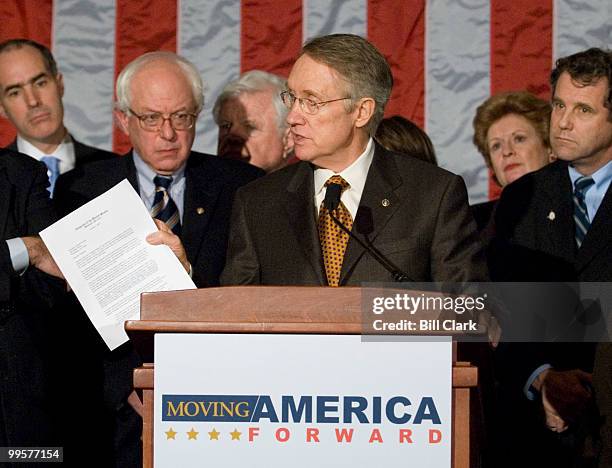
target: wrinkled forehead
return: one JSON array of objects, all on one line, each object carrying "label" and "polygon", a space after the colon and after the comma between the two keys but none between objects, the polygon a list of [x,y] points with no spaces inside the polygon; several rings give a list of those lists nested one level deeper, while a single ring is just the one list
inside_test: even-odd
[{"label": "wrinkled forehead", "polygon": [[174,63],[160,60],[146,64],[136,71],[130,83],[129,88],[132,106],[140,105],[155,110],[173,111],[181,109],[195,109],[196,103],[188,77],[178,65]]}]

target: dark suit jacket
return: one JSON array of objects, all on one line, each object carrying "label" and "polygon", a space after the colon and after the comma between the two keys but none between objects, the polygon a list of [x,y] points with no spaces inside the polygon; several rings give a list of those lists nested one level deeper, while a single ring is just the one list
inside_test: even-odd
[{"label": "dark suit jacket", "polygon": [[[372,243],[375,248],[415,281],[483,281],[487,276],[475,224],[468,208],[466,189],[461,178],[428,163],[390,152],[377,145],[352,231]],[[222,284],[313,285],[326,285],[314,203],[313,166],[306,162],[300,162],[269,175],[238,190],[232,216],[232,223],[227,265],[222,276]],[[392,275],[351,239],[348,244],[341,272],[340,285],[356,285],[369,281],[393,281]]]},{"label": "dark suit jacket", "polygon": [[47,291],[42,274],[31,268],[22,276],[15,275],[5,240],[37,234],[55,219],[46,188],[48,181],[43,165],[24,155],[0,149],[0,230],[2,237],[0,246],[0,445],[7,446],[49,445],[55,440],[50,415],[50,406],[48,390],[47,369],[43,358],[45,354],[45,331],[44,320],[48,312]]},{"label": "dark suit jacket", "polygon": [[472,213],[476,222],[478,231],[483,232],[489,225],[492,220],[496,207],[498,200],[489,200],[489,201],[472,205],[470,207]]},{"label": "dark suit jacket", "polygon": [[[609,189],[602,202],[580,249],[575,246],[574,233],[572,186],[566,162],[558,161],[534,173],[528,174],[505,188],[498,205],[495,217],[495,236],[488,251],[489,262],[492,278],[497,281],[584,282],[612,282],[612,190]],[[540,347],[542,352],[530,353],[523,376],[528,377],[530,373],[529,367],[544,359],[560,368],[581,368],[590,372],[593,364],[593,346],[582,346],[579,354],[573,347],[561,346],[557,347]]]},{"label": "dark suit jacket", "polygon": [[[86,145],[78,141],[73,137],[74,150],[75,154],[75,167],[88,163],[101,160],[117,157],[114,153]],[[18,151],[16,138],[7,148],[14,151]]]},{"label": "dark suit jacket", "polygon": [[[557,161],[533,173],[527,174],[504,189],[495,213],[494,237],[488,249],[488,258],[492,278],[497,281],[562,282],[610,282],[612,278],[612,189],[607,191],[580,249],[575,246],[574,233],[572,186],[566,162]],[[502,343],[498,349],[499,376],[507,399],[501,404],[512,408],[512,417],[517,425],[508,424],[510,451],[516,452],[517,447],[527,440],[538,446],[546,463],[557,464],[550,456],[556,455],[561,466],[569,466],[578,449],[575,443],[558,445],[557,435],[544,428],[543,421],[534,422],[538,408],[530,406],[522,417],[517,407],[526,403],[522,388],[533,371],[542,364],[548,363],[558,370],[581,369],[590,373],[593,369],[595,344],[562,341],[555,343]],[[549,312],[540,316],[547,322],[578,337],[581,332],[581,320],[576,320],[576,296],[566,284],[550,285],[552,291],[557,288],[556,300]],[[560,437],[566,441],[570,438],[581,439],[574,431],[580,431],[583,423],[592,424],[585,420]],[[535,435],[524,432],[530,424],[539,425],[541,432]],[[528,317],[541,313],[540,309],[524,311]],[[528,452],[518,451],[520,458]],[[560,328],[557,320],[565,321]],[[524,418],[531,417],[531,422]],[[574,451],[567,452],[568,447]]]},{"label": "dark suit jacket", "polygon": [[600,415],[602,419],[602,426],[600,432],[600,438],[602,445],[602,449],[599,462],[599,468],[609,468],[612,464],[612,342],[607,342],[598,344],[593,380],[593,382]]},{"label": "dark suit jacket", "polygon": [[[198,287],[219,285],[219,277],[225,262],[231,205],[237,188],[263,174],[261,170],[244,163],[192,152],[188,160],[185,172],[186,181],[181,238],[193,269],[193,280]],[[108,350],[79,307],[74,304],[70,309],[74,317],[71,321],[74,332],[70,335],[79,337],[79,347],[87,362],[93,387],[102,393],[103,408],[99,430],[103,434],[98,441],[109,459],[102,462],[103,466],[137,466],[142,463],[139,458],[141,427],[140,419],[127,404],[127,398],[132,390],[132,370],[143,363],[129,342],[112,352]],[[130,153],[124,156],[79,166],[58,178],[53,199],[61,216],[67,214],[103,193],[126,178],[138,192],[138,181],[133,155]],[[96,406],[90,402],[89,407]]]},{"label": "dark suit jacket", "polygon": [[[193,268],[193,280],[198,287],[213,286],[218,285],[219,277],[225,263],[225,254],[227,245],[230,211],[236,189],[264,173],[251,165],[200,153],[192,152],[188,160],[185,172],[186,182],[181,238]],[[126,178],[138,192],[138,182],[132,154],[123,157],[97,162],[83,166],[61,176],[57,181],[54,198],[59,213],[63,216],[103,193]]]}]

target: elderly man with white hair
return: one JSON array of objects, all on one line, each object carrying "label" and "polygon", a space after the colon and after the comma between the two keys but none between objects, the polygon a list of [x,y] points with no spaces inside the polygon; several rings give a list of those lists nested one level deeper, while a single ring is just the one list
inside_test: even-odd
[{"label": "elderly man with white hair", "polygon": [[224,88],[215,103],[213,110],[214,119],[219,127],[218,148],[218,155],[222,157],[242,160],[261,168],[267,172],[271,172],[287,165],[293,156],[293,144],[286,119],[288,110],[279,96],[286,88],[286,80],[276,75],[258,70],[253,70],[242,74],[239,78],[228,83]]},{"label": "elderly man with white hair", "polygon": [[[98,196],[126,178],[138,192],[153,217],[162,221],[181,239],[186,252],[186,267],[191,269],[194,282],[199,287],[218,285],[220,272],[224,266],[229,228],[229,216],[236,189],[264,173],[242,162],[228,160],[192,151],[197,117],[203,106],[202,80],[195,66],[181,56],[168,52],[151,52],[141,56],[126,66],[117,79],[116,88],[117,102],[115,116],[120,127],[130,140],[133,149],[123,157],[106,160],[80,167],[58,178],[54,199],[61,214],[66,214]],[[105,461],[101,466],[131,467],[140,466],[139,448],[142,423],[130,406],[135,404],[132,383],[132,370],[141,363],[130,342],[113,351],[103,353],[105,422],[110,425],[101,428],[112,441],[114,449],[113,460]]]}]

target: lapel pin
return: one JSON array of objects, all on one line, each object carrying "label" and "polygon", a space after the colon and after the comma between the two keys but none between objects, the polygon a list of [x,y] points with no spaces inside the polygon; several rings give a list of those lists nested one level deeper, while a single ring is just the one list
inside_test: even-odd
[{"label": "lapel pin", "polygon": [[390,201],[386,198],[382,200],[381,203],[383,207],[387,207],[390,206]]},{"label": "lapel pin", "polygon": [[202,207],[198,207],[196,210],[196,211],[198,215],[202,215],[205,211],[206,210]]},{"label": "lapel pin", "polygon": [[550,211],[547,217],[550,221],[556,220],[555,219],[556,215],[554,211]]}]

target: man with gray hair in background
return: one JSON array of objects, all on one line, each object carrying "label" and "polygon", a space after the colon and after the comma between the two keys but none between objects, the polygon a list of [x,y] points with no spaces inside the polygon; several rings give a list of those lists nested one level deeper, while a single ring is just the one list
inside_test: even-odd
[{"label": "man with gray hair in background", "polygon": [[288,111],[279,94],[286,89],[286,80],[279,76],[259,70],[253,70],[243,74],[237,79],[226,84],[216,101],[213,110],[213,116],[219,128],[218,145],[218,155],[222,157],[242,160],[261,168],[267,172],[271,172],[285,166],[292,159],[293,145],[286,119]]}]

